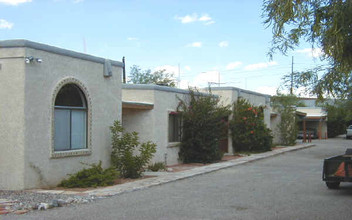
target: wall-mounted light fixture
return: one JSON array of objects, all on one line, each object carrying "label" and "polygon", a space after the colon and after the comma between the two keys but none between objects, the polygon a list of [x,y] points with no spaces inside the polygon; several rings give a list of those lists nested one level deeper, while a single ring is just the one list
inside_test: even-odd
[{"label": "wall-mounted light fixture", "polygon": [[31,57],[25,57],[25,63],[28,64],[33,62],[34,58],[35,57],[29,56]]},{"label": "wall-mounted light fixture", "polygon": [[43,62],[42,58],[35,58],[32,56],[28,56],[30,57],[25,57],[25,63],[27,64],[34,63],[35,60],[37,63],[42,63]]}]

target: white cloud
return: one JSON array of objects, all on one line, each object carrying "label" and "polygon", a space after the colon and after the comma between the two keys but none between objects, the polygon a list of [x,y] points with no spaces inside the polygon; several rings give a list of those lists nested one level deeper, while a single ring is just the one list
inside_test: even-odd
[{"label": "white cloud", "polygon": [[0,29],[12,29],[12,28],[14,24],[3,19],[0,19]]},{"label": "white cloud", "polygon": [[181,23],[190,23],[194,22],[198,20],[198,15],[194,13],[195,14],[190,15],[182,16],[184,17],[176,16],[175,17],[176,19],[181,21]]},{"label": "white cloud", "polygon": [[192,43],[187,45],[187,47],[195,47],[199,48],[202,47],[202,42],[194,42]]},{"label": "white cloud", "polygon": [[242,66],[242,62],[238,61],[234,62],[229,63],[226,67],[226,70],[232,70],[240,66],[241,64]]},{"label": "white cloud", "polygon": [[85,1],[83,0],[73,0],[73,3],[79,3]]},{"label": "white cloud", "polygon": [[132,41],[138,40],[138,38],[134,37],[128,37],[127,40]]},{"label": "white cloud", "polygon": [[268,67],[277,65],[279,64],[275,61],[270,61],[272,62],[265,62],[253,64],[248,65],[244,67],[244,70],[253,70],[264,69]]},{"label": "white cloud", "polygon": [[228,41],[223,41],[218,44],[220,48],[221,47],[228,47],[229,45]]},{"label": "white cloud", "polygon": [[191,67],[189,66],[185,66],[184,69],[188,71],[191,71]]},{"label": "white cloud", "polygon": [[198,16],[198,14],[194,13],[190,15],[181,16],[177,16],[176,14],[175,19],[178,20],[179,20],[184,24],[196,22],[201,22],[205,25],[209,25],[215,23],[211,17],[207,14],[203,14],[202,16]]},{"label": "white cloud", "polygon": [[271,95],[276,95],[277,88],[272,86],[262,86],[255,89],[255,91],[259,93]]},{"label": "white cloud", "polygon": [[0,3],[3,3],[4,4],[16,6],[20,4],[28,2],[32,2],[32,0],[0,0]]},{"label": "white cloud", "polygon": [[202,16],[197,20],[202,21],[210,21],[213,19],[208,15],[206,14]]},{"label": "white cloud", "polygon": [[323,50],[322,52],[321,48],[304,48],[306,49],[301,49],[296,51],[296,53],[300,53],[305,54],[311,57],[317,58],[324,55]]},{"label": "white cloud", "polygon": [[208,22],[207,22],[203,25],[210,25],[215,23],[215,21],[210,21]]},{"label": "white cloud", "polygon": [[196,85],[199,87],[206,87],[208,86],[208,82],[218,82],[219,78],[219,71],[206,71],[208,72],[203,72],[199,74],[194,78],[193,82],[196,82]]}]

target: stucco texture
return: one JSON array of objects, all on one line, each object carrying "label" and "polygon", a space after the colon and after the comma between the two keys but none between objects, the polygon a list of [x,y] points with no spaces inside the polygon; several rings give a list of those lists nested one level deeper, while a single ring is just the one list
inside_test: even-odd
[{"label": "stucco texture", "polygon": [[133,88],[123,89],[122,96],[123,101],[146,102],[152,104],[154,104],[153,109],[146,110],[146,109],[141,110],[139,109],[123,108],[123,125],[126,131],[130,132],[134,131],[138,132],[141,141],[151,141],[157,144],[157,150],[151,162],[166,162],[168,166],[179,163],[178,156],[179,148],[176,143],[168,143],[168,130],[169,122],[168,118],[170,112],[175,111],[179,102],[178,97],[183,99],[188,94],[184,94],[186,90],[178,90],[172,91],[166,88],[164,89],[160,86],[146,86],[142,89],[137,85]]},{"label": "stucco texture", "polygon": [[[6,53],[14,55],[14,51],[21,51],[22,58],[12,59],[1,59],[2,67],[0,71],[1,82],[0,91],[0,113],[0,135],[8,134],[0,142],[0,148],[2,152],[0,156],[0,189],[24,189],[54,186],[69,174],[76,172],[85,166],[80,163],[98,163],[101,159],[104,167],[110,166],[111,136],[109,128],[116,119],[121,120],[121,77],[122,67],[112,66],[113,73],[111,77],[103,77],[104,64],[100,63],[30,48],[2,48]],[[88,142],[89,148],[84,155],[56,156],[53,150],[54,103],[57,92],[66,83],[74,83],[79,86],[85,95],[88,103]],[[23,58],[29,56],[43,59],[42,63],[35,62],[25,63]],[[9,147],[14,148],[9,151]]]}]

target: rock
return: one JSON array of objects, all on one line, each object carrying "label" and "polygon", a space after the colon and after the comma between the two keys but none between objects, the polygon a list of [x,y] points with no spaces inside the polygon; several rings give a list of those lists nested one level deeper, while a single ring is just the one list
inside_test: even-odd
[{"label": "rock", "polygon": [[55,199],[51,201],[51,206],[56,207],[61,207],[67,204],[67,202],[65,200],[61,199]]},{"label": "rock", "polygon": [[0,210],[0,215],[7,214],[11,212],[7,210]]},{"label": "rock", "polygon": [[30,211],[25,209],[23,210],[17,210],[12,213],[16,214],[24,214]]},{"label": "rock", "polygon": [[68,198],[66,201],[67,205],[68,204],[72,203],[76,200],[72,198]]},{"label": "rock", "polygon": [[54,207],[59,207],[58,201],[55,199],[51,201],[51,205]]},{"label": "rock", "polygon": [[52,206],[51,206],[47,203],[41,203],[39,204],[37,209],[40,210],[46,210],[50,208],[52,208]]},{"label": "rock", "polygon": [[168,172],[172,172],[174,170],[171,168],[167,168],[166,171]]}]

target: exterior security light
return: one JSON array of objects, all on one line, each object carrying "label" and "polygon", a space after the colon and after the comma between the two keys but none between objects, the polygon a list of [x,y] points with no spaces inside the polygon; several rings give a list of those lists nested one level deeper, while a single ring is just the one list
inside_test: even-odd
[{"label": "exterior security light", "polygon": [[25,63],[28,64],[32,62],[33,62],[34,58],[35,57],[29,56],[31,57],[25,57]]},{"label": "exterior security light", "polygon": [[30,57],[25,57],[25,63],[28,64],[35,62],[34,61],[38,63],[42,63],[43,61],[43,59],[41,58],[35,58],[32,56],[28,56]]}]

